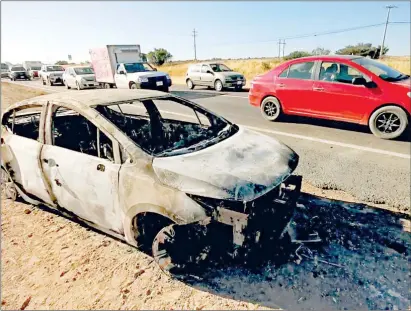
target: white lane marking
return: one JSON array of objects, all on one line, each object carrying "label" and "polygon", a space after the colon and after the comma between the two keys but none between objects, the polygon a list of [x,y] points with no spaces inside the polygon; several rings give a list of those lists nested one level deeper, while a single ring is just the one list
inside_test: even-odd
[{"label": "white lane marking", "polygon": [[234,95],[227,95],[225,94],[220,96],[226,97],[230,97],[239,98],[248,99],[248,95],[247,97]]},{"label": "white lane marking", "polygon": [[[394,152],[378,149],[340,142],[323,139],[307,136],[297,134],[293,134],[279,131],[260,128],[246,125],[238,124],[239,125],[257,131],[266,133],[279,135],[311,141],[325,144],[338,146],[363,151],[365,151],[378,154],[382,154],[400,158],[407,159],[411,159],[411,154],[406,154]],[[190,118],[196,119],[195,117],[188,115],[169,111],[163,110],[163,112]],[[64,91],[62,90],[55,90],[55,92]],[[41,88],[45,90],[49,90],[51,89]],[[40,88],[39,86],[34,88]]]}]

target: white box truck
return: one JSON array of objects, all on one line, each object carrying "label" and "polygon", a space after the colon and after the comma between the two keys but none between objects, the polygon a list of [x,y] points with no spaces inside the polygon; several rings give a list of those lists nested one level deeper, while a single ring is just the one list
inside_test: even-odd
[{"label": "white box truck", "polygon": [[105,47],[99,48],[95,48],[90,50],[91,63],[95,73],[96,81],[105,88],[110,88],[114,87],[132,89],[150,89],[159,90],[167,92],[172,83],[169,75],[163,72],[159,72],[149,64],[142,61],[140,45],[106,45]]},{"label": "white box truck", "polygon": [[23,64],[23,66],[26,70],[31,78],[38,77],[39,77],[39,73],[41,69],[42,66],[42,62],[38,61],[24,61]]}]

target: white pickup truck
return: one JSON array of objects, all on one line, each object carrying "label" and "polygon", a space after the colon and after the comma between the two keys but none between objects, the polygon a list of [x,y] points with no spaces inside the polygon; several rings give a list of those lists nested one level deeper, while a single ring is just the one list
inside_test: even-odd
[{"label": "white pickup truck", "polygon": [[104,88],[110,88],[114,87],[118,88],[135,89],[150,89],[168,92],[172,82],[169,75],[165,73],[156,71],[157,69],[142,61],[141,54],[140,45],[108,45],[102,48],[95,48],[90,50],[91,61],[96,77],[96,81],[100,83]]}]

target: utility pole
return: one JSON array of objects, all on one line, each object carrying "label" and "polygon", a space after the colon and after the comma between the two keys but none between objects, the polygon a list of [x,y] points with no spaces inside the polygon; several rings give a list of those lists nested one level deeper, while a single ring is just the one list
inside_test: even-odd
[{"label": "utility pole", "polygon": [[283,44],[282,56],[284,59],[284,55],[285,51],[284,53],[285,49],[285,47],[286,43],[284,38],[283,41],[282,45]]},{"label": "utility pole", "polygon": [[281,39],[279,39],[278,44],[278,56],[279,60],[281,56],[281,46],[282,42],[281,44]]},{"label": "utility pole", "polygon": [[193,36],[192,34],[194,41],[194,56],[195,60],[197,60],[196,51],[196,37],[198,33],[195,29],[194,27],[193,34]]},{"label": "utility pole", "polygon": [[386,8],[388,9],[386,21],[384,30],[382,42],[380,50],[380,57],[378,58],[382,59],[383,57],[384,44],[385,42],[387,28],[389,21],[390,13],[391,9],[396,8],[397,8],[396,6],[392,5],[387,5]]}]

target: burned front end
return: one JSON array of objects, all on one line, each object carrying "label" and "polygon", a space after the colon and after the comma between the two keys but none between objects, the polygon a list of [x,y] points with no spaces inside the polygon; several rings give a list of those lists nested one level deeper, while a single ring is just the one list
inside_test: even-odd
[{"label": "burned front end", "polygon": [[213,199],[192,195],[188,195],[204,208],[210,216],[212,221],[217,222],[232,227],[232,241],[235,247],[251,247],[258,244],[263,245],[273,242],[282,238],[293,215],[297,200],[300,194],[302,181],[302,176],[291,175],[278,186],[257,198],[250,201],[238,201]]}]

